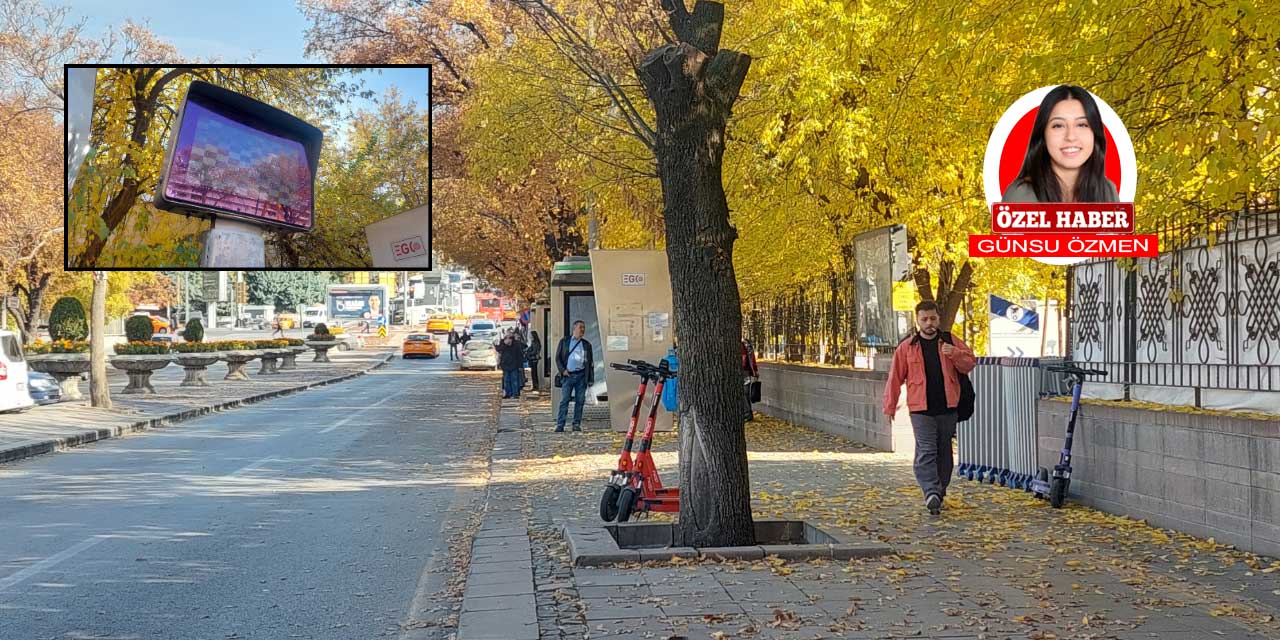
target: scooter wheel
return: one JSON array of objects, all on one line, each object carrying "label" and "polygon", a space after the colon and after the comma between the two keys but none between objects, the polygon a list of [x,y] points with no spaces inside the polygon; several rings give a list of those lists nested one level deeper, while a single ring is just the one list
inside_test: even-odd
[{"label": "scooter wheel", "polygon": [[613,522],[617,515],[618,507],[618,495],[620,491],[619,487],[610,483],[605,487],[600,504],[600,516],[604,522]]},{"label": "scooter wheel", "polygon": [[1052,481],[1049,495],[1050,503],[1053,508],[1061,508],[1065,502],[1069,480],[1065,478],[1054,478]]},{"label": "scooter wheel", "polygon": [[623,524],[629,520],[635,506],[636,500],[636,492],[634,488],[630,487],[626,487],[620,491],[616,507],[616,521]]}]

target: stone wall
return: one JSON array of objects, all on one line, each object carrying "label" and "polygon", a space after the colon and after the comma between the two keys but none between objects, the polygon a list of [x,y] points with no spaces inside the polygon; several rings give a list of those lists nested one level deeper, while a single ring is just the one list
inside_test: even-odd
[{"label": "stone wall", "polygon": [[881,412],[881,399],[887,377],[885,372],[859,371],[845,368],[823,367],[761,362],[759,367],[761,383],[761,402],[755,405],[757,411],[794,423],[837,435],[886,451],[912,451],[913,445],[909,420],[901,402],[892,429]]},{"label": "stone wall", "polygon": [[[1243,418],[1084,404],[1077,422],[1073,447],[1073,474],[1070,490],[1072,500],[1112,513],[1146,520],[1151,524],[1226,543],[1258,553],[1280,558],[1280,421],[1251,420]],[[1058,460],[1070,404],[1056,400],[1039,401],[1039,465],[1051,468]]]}]

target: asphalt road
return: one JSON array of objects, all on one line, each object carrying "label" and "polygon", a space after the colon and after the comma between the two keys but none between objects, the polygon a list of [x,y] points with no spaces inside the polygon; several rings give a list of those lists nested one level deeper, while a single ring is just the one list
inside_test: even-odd
[{"label": "asphalt road", "polygon": [[446,537],[483,487],[487,436],[492,432],[499,391],[498,376],[483,372],[460,373],[446,360],[401,361],[346,383],[316,389],[157,430],[0,467],[0,636],[3,640],[93,638],[138,639],[430,638],[439,612],[439,590],[448,576]]}]

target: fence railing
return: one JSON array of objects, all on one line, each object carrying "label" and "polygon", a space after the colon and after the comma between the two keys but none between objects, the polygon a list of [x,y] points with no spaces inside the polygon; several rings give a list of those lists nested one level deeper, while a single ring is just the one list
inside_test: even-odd
[{"label": "fence railing", "polygon": [[1230,216],[1208,216],[1206,223],[1162,230],[1160,236],[1166,251],[1156,258],[1136,260],[1136,268],[1127,269],[1114,259],[1089,260],[1069,269],[1069,351],[1074,359],[1108,371],[1106,382],[1123,384],[1126,398],[1131,385],[1219,390],[1280,391],[1280,206],[1276,194],[1257,199]]},{"label": "fence railing", "polygon": [[744,331],[761,359],[852,366],[859,355],[863,355],[856,343],[854,297],[854,285],[851,274],[829,274],[793,291],[748,300],[744,320]]}]

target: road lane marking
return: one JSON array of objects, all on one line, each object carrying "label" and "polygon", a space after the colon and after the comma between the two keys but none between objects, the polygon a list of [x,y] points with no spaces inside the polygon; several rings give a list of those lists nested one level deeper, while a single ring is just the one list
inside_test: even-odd
[{"label": "road lane marking", "polygon": [[95,536],[87,539],[73,546],[36,563],[9,576],[0,580],[0,592],[3,592],[9,588],[22,582],[27,579],[55,566],[96,545],[107,538]]},{"label": "road lane marking", "polygon": [[275,460],[275,456],[268,456],[230,473],[226,475],[229,478],[233,478],[257,469],[266,464]]},{"label": "road lane marking", "polygon": [[396,396],[393,395],[385,397],[381,400],[343,419],[338,422],[323,429],[318,432],[320,434],[328,433],[341,426],[342,426],[359,417],[365,412],[382,404],[390,400]]}]

